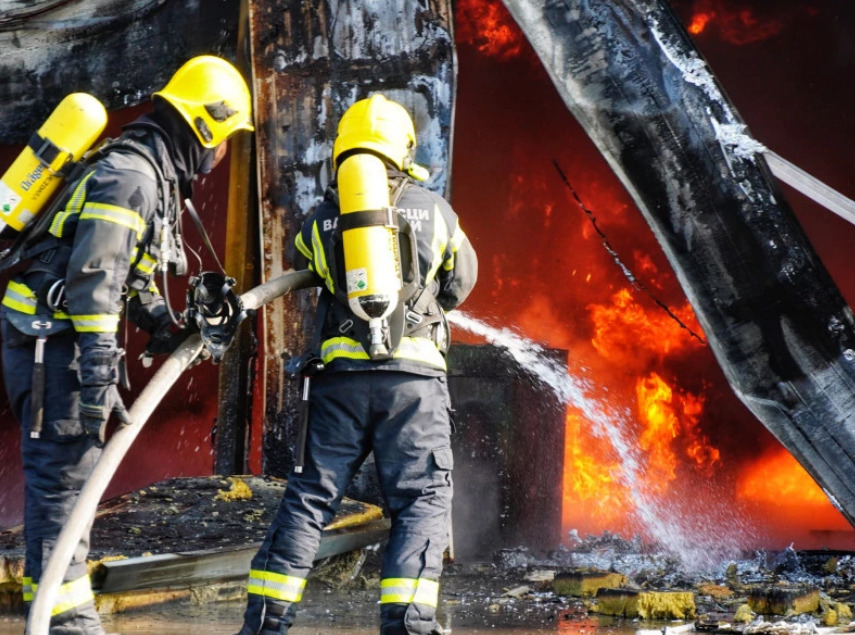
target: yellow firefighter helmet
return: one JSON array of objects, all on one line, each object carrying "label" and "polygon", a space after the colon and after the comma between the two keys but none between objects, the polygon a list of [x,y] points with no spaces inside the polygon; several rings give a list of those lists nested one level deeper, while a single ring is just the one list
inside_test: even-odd
[{"label": "yellow firefighter helmet", "polygon": [[202,145],[207,148],[214,148],[239,130],[253,131],[252,118],[252,101],[249,88],[238,70],[226,60],[215,56],[203,55],[191,59],[178,69],[163,89],[153,94],[166,100],[179,112],[192,128]]},{"label": "yellow firefighter helmet", "polygon": [[370,97],[356,102],[346,111],[339,122],[337,135],[333,149],[333,160],[336,170],[340,164],[340,157],[350,151],[359,149],[373,152],[385,158],[400,170],[419,180],[425,180],[429,175],[428,171],[414,162],[415,150],[417,143],[413,121],[404,107],[380,94],[375,94]]}]

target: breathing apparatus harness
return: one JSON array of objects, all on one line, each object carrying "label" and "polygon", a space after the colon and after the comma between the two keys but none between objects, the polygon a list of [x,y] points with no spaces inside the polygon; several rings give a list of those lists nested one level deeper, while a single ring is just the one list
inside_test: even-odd
[{"label": "breathing apparatus harness", "polygon": [[[440,351],[446,355],[450,343],[449,332],[444,312],[436,300],[437,283],[426,286],[421,285],[417,240],[413,228],[404,216],[396,211],[398,202],[412,182],[410,177],[402,174],[391,177],[398,181],[393,187],[390,210],[355,212],[340,216],[330,240],[330,268],[335,284],[334,300],[329,293],[322,293],[318,308],[320,332],[317,339],[322,340],[332,337],[345,336],[358,340],[365,350],[369,350],[371,338],[367,322],[355,317],[348,306],[341,264],[342,260],[341,235],[346,229],[377,224],[382,222],[395,228],[404,239],[400,241],[403,286],[400,293],[399,307],[388,318],[388,329],[384,333],[390,356],[399,345],[402,337],[425,337],[434,341]],[[330,199],[338,203],[337,191],[331,187],[326,191]]]},{"label": "breathing apparatus harness", "polygon": [[[184,246],[177,179],[173,173],[168,177],[145,145],[129,137],[123,136],[116,139],[106,139],[78,161],[68,162],[63,168],[65,178],[64,183],[49,204],[47,209],[17,235],[11,245],[0,253],[0,272],[28,260],[34,261],[27,272],[42,272],[48,280],[36,290],[37,297],[52,313],[66,309],[64,271],[71,253],[71,245],[47,232],[55,216],[66,204],[71,191],[92,166],[112,151],[126,151],[144,159],[155,175],[161,200],[156,222],[149,226],[135,260],[130,263],[132,270],[141,260],[152,242],[156,245],[164,299],[169,317],[177,327],[183,326],[178,317],[182,314],[173,310],[169,298],[168,275],[186,276],[189,268]],[[226,275],[199,217],[190,200],[186,199],[184,204],[206,246],[215,260],[221,272],[204,272],[190,278],[184,322],[198,329],[213,360],[218,363],[231,342],[240,323],[247,315],[238,296],[232,288],[236,281]],[[143,294],[148,291],[137,287],[136,292]]]}]

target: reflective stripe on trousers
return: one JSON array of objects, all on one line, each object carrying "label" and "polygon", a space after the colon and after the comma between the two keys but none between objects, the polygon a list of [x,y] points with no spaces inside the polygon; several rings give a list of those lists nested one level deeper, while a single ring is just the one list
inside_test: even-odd
[{"label": "reflective stripe on trousers", "polygon": [[247,593],[287,602],[300,602],[306,583],[306,579],[262,570],[250,570]]},{"label": "reflective stripe on trousers", "polygon": [[[31,440],[29,432],[32,367],[34,358],[34,338],[23,334],[12,326],[6,319],[2,319],[2,352],[5,385],[13,413],[21,425],[21,446],[25,488],[24,530],[25,538],[25,585],[31,598],[51,554],[53,547],[101,453],[92,439],[85,435],[78,417],[79,384],[77,380],[75,334],[70,330],[49,337],[44,350],[45,375],[44,418],[41,438]],[[77,547],[64,577],[62,589],[54,607],[51,629],[51,635],[90,635],[103,633],[94,605],[87,575],[86,562],[89,546],[89,532],[88,527]]]},{"label": "reflective stripe on trousers", "polygon": [[402,603],[409,604],[414,603],[436,608],[438,604],[439,586],[438,582],[426,579],[390,578],[381,579],[381,604],[394,603]]},{"label": "reflective stripe on trousers", "polygon": [[[51,613],[53,617],[94,601],[94,597],[89,576],[86,575],[73,581],[64,583],[59,587]],[[39,585],[33,582],[30,577],[23,577],[23,598],[25,602],[32,602]]]},{"label": "reflective stripe on trousers", "polygon": [[[446,377],[429,377],[394,371],[352,371],[337,373],[322,373],[313,379],[310,400],[310,420],[304,472],[290,474],[282,503],[263,543],[250,566],[258,579],[258,572],[277,573],[284,579],[305,579],[310,572],[324,527],[333,519],[347,486],[370,451],[374,451],[380,486],[394,520],[383,561],[383,579],[391,582],[382,593],[383,633],[432,633],[444,550],[447,546],[451,498],[452,494],[449,404]],[[272,603],[297,602],[273,597],[265,588],[249,595],[242,633],[258,633]]]}]

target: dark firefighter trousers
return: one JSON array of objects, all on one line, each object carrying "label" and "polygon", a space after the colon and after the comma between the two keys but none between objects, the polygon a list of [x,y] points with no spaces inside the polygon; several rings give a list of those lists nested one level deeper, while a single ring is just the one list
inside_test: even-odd
[{"label": "dark firefighter trousers", "polygon": [[305,467],[302,474],[292,473],[275,518],[262,545],[251,565],[248,600],[241,634],[287,634],[318,548],[323,528],[333,519],[345,490],[370,451],[374,451],[379,483],[392,520],[390,538],[383,555],[381,589],[381,634],[386,635],[426,635],[439,632],[435,617],[443,555],[447,547],[452,495],[452,470],[450,404],[445,377],[430,377],[394,371],[353,371],[321,374],[312,379]]},{"label": "dark firefighter trousers", "polygon": [[[31,601],[57,539],[101,453],[94,441],[85,435],[78,416],[79,385],[77,376],[75,334],[70,330],[48,337],[44,352],[45,374],[44,418],[41,438],[31,439],[29,435],[32,369],[34,361],[35,338],[25,335],[2,318],[2,356],[5,385],[12,410],[21,427],[21,443],[25,488],[24,530],[25,546],[24,600]],[[87,528],[66,572],[52,611],[50,635],[97,635],[103,632],[95,607],[86,567],[89,543]]]}]

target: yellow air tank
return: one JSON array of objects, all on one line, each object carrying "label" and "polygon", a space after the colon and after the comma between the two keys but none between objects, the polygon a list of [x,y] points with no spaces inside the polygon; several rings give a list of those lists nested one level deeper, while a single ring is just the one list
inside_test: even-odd
[{"label": "yellow air tank", "polygon": [[382,359],[390,356],[383,338],[383,322],[397,306],[402,285],[402,278],[397,226],[392,223],[396,212],[391,206],[386,167],[381,159],[370,153],[359,153],[346,158],[338,168],[338,185],[342,221],[347,214],[366,211],[387,211],[389,222],[343,229],[342,238],[348,303],[355,315],[369,323],[371,338],[369,354],[372,359]]},{"label": "yellow air tank", "polygon": [[11,229],[19,232],[38,214],[62,181],[63,175],[60,171],[68,162],[80,159],[102,133],[107,124],[107,113],[103,105],[93,96],[83,93],[73,93],[64,98],[34,136],[28,145],[16,159],[0,179],[0,231]]}]

